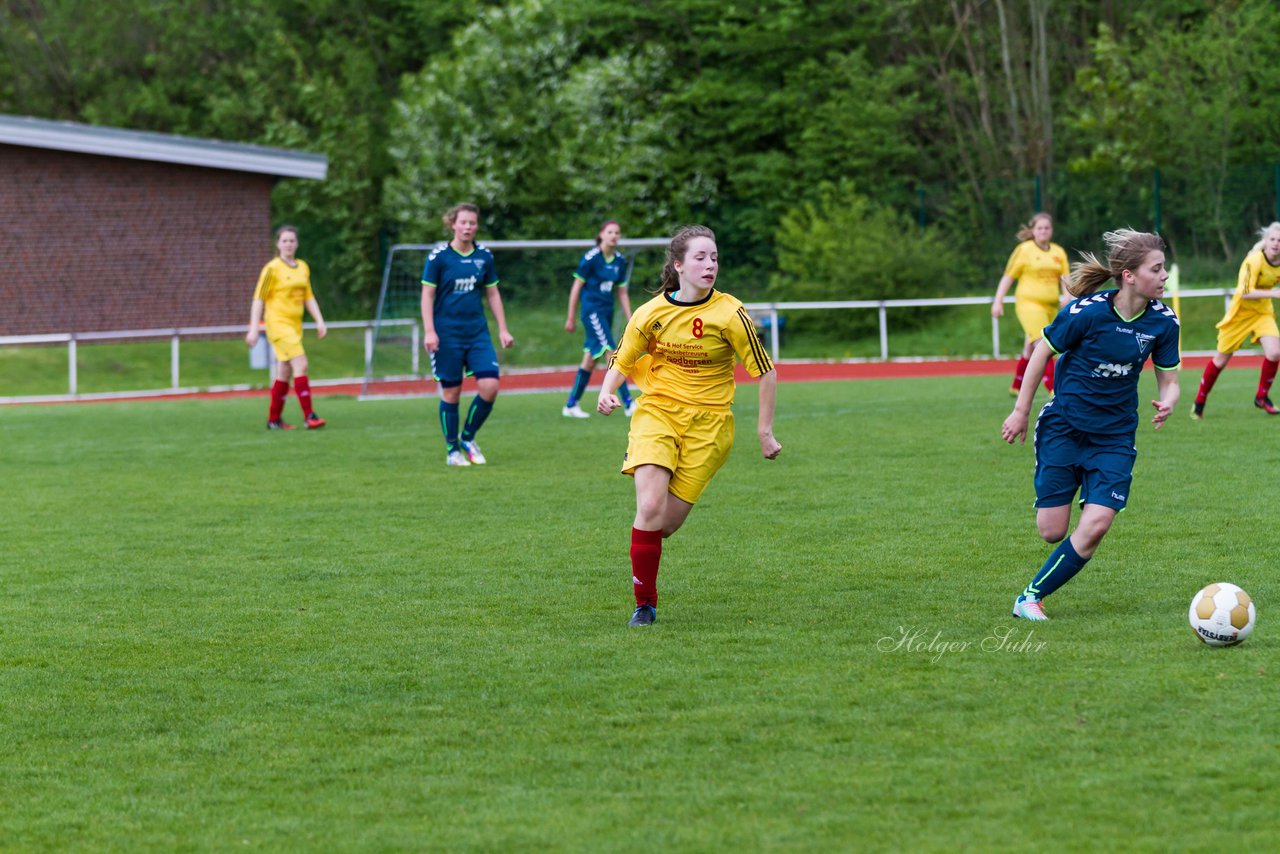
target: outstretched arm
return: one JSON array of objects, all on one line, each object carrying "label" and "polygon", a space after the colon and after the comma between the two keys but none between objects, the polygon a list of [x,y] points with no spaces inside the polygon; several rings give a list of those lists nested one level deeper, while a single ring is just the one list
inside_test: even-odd
[{"label": "outstretched arm", "polygon": [[1156,376],[1158,392],[1158,399],[1151,401],[1157,412],[1152,420],[1155,429],[1159,429],[1171,413],[1180,396],[1180,388],[1178,382],[1178,370],[1156,370]]},{"label": "outstretched arm", "polygon": [[607,416],[615,409],[621,406],[621,402],[615,393],[626,377],[616,368],[610,367],[604,377],[598,399],[597,410],[601,414]]},{"label": "outstretched arm", "polygon": [[783,448],[773,435],[773,421],[776,402],[777,372],[774,368],[759,378],[759,400],[758,433],[762,453],[765,458],[771,460],[777,458]]},{"label": "outstretched arm", "polygon": [[259,337],[264,308],[264,300],[256,298],[252,300],[251,309],[251,315],[245,339],[247,346],[251,348],[257,343]]},{"label": "outstretched arm", "polygon": [[1014,280],[1009,275],[1003,275],[999,282],[992,306],[991,311],[992,316],[998,318],[1003,316],[1004,310],[1004,300]]},{"label": "outstretched arm", "polygon": [[316,324],[318,338],[324,338],[327,333],[327,328],[316,299],[313,297],[305,300],[305,306]]},{"label": "outstretched arm", "polygon": [[565,327],[566,331],[572,333],[575,329],[575,321],[578,311],[580,296],[584,283],[582,279],[574,275],[569,298],[568,309]]},{"label": "outstretched arm", "polygon": [[498,326],[500,343],[503,348],[508,348],[514,344],[515,340],[508,330],[502,300],[496,284],[486,288],[486,296],[490,307]]},{"label": "outstretched arm", "polygon": [[1051,349],[1045,339],[1041,338],[1036,343],[1025,371],[1022,386],[1012,412],[1003,423],[1001,433],[1003,439],[1011,444],[1017,439],[1024,443],[1028,427],[1029,414],[1036,390],[1042,378],[1051,353]]}]

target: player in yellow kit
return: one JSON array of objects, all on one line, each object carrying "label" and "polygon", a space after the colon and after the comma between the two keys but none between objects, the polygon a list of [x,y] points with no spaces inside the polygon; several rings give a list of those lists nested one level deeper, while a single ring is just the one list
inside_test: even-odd
[{"label": "player in yellow kit", "polygon": [[639,308],[630,318],[603,382],[596,409],[605,416],[623,404],[615,393],[628,375],[643,391],[632,419],[622,471],[634,477],[637,501],[630,553],[636,606],[629,625],[648,626],[656,620],[657,578],[663,539],[677,531],[731,450],[734,441],[733,402],[735,356],[759,383],[758,433],[763,457],[774,460],[782,450],[772,431],[776,394],[777,372],[740,300],[714,289],[718,271],[718,255],[713,231],[697,225],[680,228],[668,247],[661,279],[663,293]]},{"label": "player in yellow kit", "polygon": [[327,329],[311,287],[309,266],[296,256],[298,237],[296,228],[285,225],[276,231],[277,257],[264,266],[254,293],[246,343],[251,348],[257,343],[261,324],[265,318],[267,336],[278,362],[277,375],[272,387],[267,429],[287,430],[295,429],[281,418],[291,378],[303,412],[306,427],[313,430],[322,427],[327,423],[314,412],[307,374],[308,363],[302,344],[302,322],[304,306],[316,322],[318,338],[325,338]]},{"label": "player in yellow kit", "polygon": [[1217,351],[1205,368],[1190,416],[1195,420],[1202,420],[1207,397],[1220,374],[1238,349],[1250,338],[1261,345],[1264,357],[1253,405],[1271,415],[1280,414],[1269,398],[1269,391],[1280,365],[1280,335],[1272,301],[1280,295],[1280,223],[1274,222],[1258,232],[1261,238],[1244,260],[1239,272],[1237,288],[1223,319],[1218,324]]},{"label": "player in yellow kit", "polygon": [[[1003,317],[1004,299],[1016,279],[1015,312],[1025,334],[1025,344],[1017,364],[1010,392],[1016,397],[1021,387],[1024,374],[1035,344],[1043,336],[1043,329],[1052,323],[1060,308],[1067,300],[1066,283],[1070,270],[1066,253],[1059,245],[1052,243],[1053,223],[1049,213],[1036,213],[1017,233],[1019,244],[1011,255],[998,285],[991,311],[993,318]],[[1053,393],[1054,363],[1052,358],[1046,368],[1044,378],[1046,389]]]}]

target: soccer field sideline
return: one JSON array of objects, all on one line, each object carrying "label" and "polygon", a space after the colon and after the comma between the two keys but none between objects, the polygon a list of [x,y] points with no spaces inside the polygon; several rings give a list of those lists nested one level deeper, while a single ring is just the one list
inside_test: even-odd
[{"label": "soccer field sideline", "polygon": [[[781,382],[815,382],[853,380],[932,378],[954,376],[1012,375],[1017,359],[976,359],[956,360],[907,357],[886,362],[877,360],[819,361],[800,360],[776,362]],[[87,394],[72,400],[60,395],[47,398],[0,398],[0,405],[119,402],[149,400],[159,401],[261,397],[269,395],[268,387],[238,387],[172,391],[168,390]],[[314,379],[310,388],[316,396],[355,396],[367,400],[386,398],[430,397],[438,394],[434,380],[395,380],[376,382],[370,394],[362,395],[362,381],[347,378],[334,380]],[[534,394],[566,391],[572,386],[577,367],[511,368],[502,374],[502,394]],[[1233,370],[1258,369],[1262,360],[1261,354],[1241,352],[1233,360]],[[1196,352],[1184,356],[1181,368],[1201,370],[1212,354]],[[740,385],[754,381],[740,366],[736,366],[735,378]],[[469,378],[463,384],[463,393],[475,392],[475,381]],[[596,370],[592,375],[603,378],[603,370]],[[588,389],[599,389],[598,383],[593,383]]]}]

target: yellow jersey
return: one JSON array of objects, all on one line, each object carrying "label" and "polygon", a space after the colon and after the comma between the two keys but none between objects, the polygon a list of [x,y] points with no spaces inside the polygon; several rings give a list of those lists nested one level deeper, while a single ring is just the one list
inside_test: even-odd
[{"label": "yellow jersey", "polygon": [[1255,290],[1274,289],[1280,281],[1280,268],[1269,263],[1262,249],[1257,249],[1246,256],[1239,271],[1237,287],[1223,319],[1217,326],[1222,327],[1241,315],[1249,314],[1263,316],[1275,316],[1274,304],[1271,299],[1255,299],[1245,300],[1244,295]]},{"label": "yellow jersey", "polygon": [[287,327],[301,332],[304,308],[307,299],[313,298],[309,269],[305,261],[297,259],[295,266],[288,265],[281,258],[277,257],[264,266],[254,293],[254,299],[261,299],[265,305],[264,319],[269,328],[278,325]]},{"label": "yellow jersey", "polygon": [[620,343],[609,364],[631,378],[646,394],[694,407],[726,408],[732,403],[735,389],[734,374],[735,356],[753,378],[773,370],[773,364],[741,302],[733,296],[713,289],[705,298],[694,303],[679,303],[669,292],[657,296],[637,309],[627,324]]},{"label": "yellow jersey", "polygon": [[1041,249],[1034,241],[1029,239],[1019,244],[1011,255],[1003,274],[1017,281],[1015,295],[1018,300],[1029,300],[1057,306],[1060,294],[1060,278],[1069,274],[1070,268],[1066,253],[1058,244],[1050,243],[1048,250]]}]

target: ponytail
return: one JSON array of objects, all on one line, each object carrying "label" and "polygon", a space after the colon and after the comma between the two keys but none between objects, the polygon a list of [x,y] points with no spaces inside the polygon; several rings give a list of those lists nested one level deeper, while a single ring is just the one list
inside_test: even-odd
[{"label": "ponytail", "polygon": [[1073,265],[1068,284],[1068,291],[1077,298],[1087,296],[1095,292],[1113,278],[1119,281],[1123,272],[1137,270],[1152,251],[1165,251],[1166,246],[1159,234],[1140,232],[1126,228],[1105,233],[1102,238],[1108,249],[1106,262],[1099,261],[1094,253],[1081,253],[1082,262]]}]

